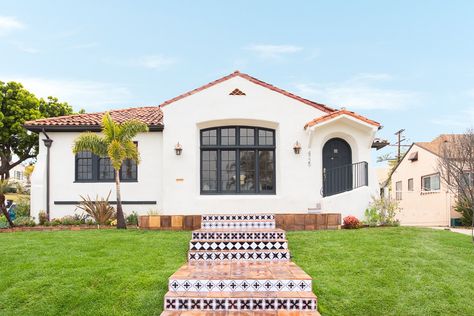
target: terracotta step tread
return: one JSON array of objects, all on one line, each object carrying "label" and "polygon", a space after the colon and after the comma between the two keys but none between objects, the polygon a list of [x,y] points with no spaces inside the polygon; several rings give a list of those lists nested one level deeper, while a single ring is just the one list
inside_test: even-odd
[{"label": "terracotta step tread", "polygon": [[302,280],[311,280],[311,277],[293,262],[289,261],[285,262],[267,262],[258,261],[254,262],[222,262],[214,263],[202,262],[188,263],[180,267],[169,279],[209,279],[213,280],[218,279],[272,279],[289,280],[293,279]]},{"label": "terracotta step tread", "polygon": [[254,316],[297,316],[299,315],[304,316],[321,316],[317,311],[291,311],[287,310],[265,311],[229,311],[216,312],[210,311],[206,311],[163,311],[161,316]]},{"label": "terracotta step tread", "polygon": [[311,292],[282,292],[275,292],[277,291],[269,292],[181,292],[169,291],[165,294],[165,298],[268,298],[272,299],[285,298],[290,298],[317,299],[316,295]]}]

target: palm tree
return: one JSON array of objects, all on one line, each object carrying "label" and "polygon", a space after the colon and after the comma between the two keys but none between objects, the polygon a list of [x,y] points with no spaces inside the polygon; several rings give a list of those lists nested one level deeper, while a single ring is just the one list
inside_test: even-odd
[{"label": "palm tree", "polygon": [[130,120],[119,124],[114,121],[108,112],[102,117],[102,135],[90,132],[86,132],[82,133],[74,140],[73,151],[76,154],[83,151],[88,151],[100,157],[108,157],[115,172],[115,179],[117,206],[117,228],[126,228],[126,224],[122,208],[120,186],[120,168],[125,160],[130,159],[139,164],[139,153],[136,146],[132,140],[138,133],[148,131],[147,125],[137,120]]},{"label": "palm tree", "polygon": [[6,218],[11,228],[15,225],[14,224],[10,217],[6,208],[6,204],[5,203],[6,199],[5,195],[10,187],[11,187],[11,184],[8,179],[4,180],[0,180],[0,208],[2,212]]}]

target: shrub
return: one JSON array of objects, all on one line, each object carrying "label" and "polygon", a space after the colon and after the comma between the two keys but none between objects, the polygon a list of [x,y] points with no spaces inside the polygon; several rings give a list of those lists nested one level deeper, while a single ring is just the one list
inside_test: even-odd
[{"label": "shrub", "polygon": [[16,206],[15,211],[17,217],[29,217],[30,215],[30,199],[26,197],[22,197],[16,202]]},{"label": "shrub", "polygon": [[133,212],[127,216],[126,221],[128,225],[138,225],[138,214],[135,212]]},{"label": "shrub", "polygon": [[61,219],[55,218],[50,221],[51,226],[57,226],[61,225]]},{"label": "shrub", "polygon": [[88,225],[95,225],[95,223],[93,219],[92,218],[88,218],[87,220],[86,218],[85,224]]},{"label": "shrub", "polygon": [[44,225],[48,222],[47,213],[44,211],[40,211],[38,215],[39,219],[38,217],[39,223],[40,225]]},{"label": "shrub", "polygon": [[22,227],[20,226],[34,227],[36,224],[32,218],[30,217],[18,217],[14,220],[14,224],[17,226]]},{"label": "shrub", "polygon": [[85,224],[87,219],[88,219],[89,215],[87,214],[79,214],[75,213],[73,217],[76,223],[76,225]]},{"label": "shrub", "polygon": [[382,197],[380,198],[375,198],[374,197],[370,207],[376,209],[378,214],[378,220],[380,225],[391,226],[399,226],[399,221],[395,218],[399,210],[399,205],[397,201],[392,199]]},{"label": "shrub", "polygon": [[344,227],[344,228],[349,229],[356,229],[360,227],[360,221],[354,216],[348,216],[343,219]]},{"label": "shrub", "polygon": [[8,228],[9,226],[8,222],[5,216],[1,215],[0,218],[0,229],[4,228]]},{"label": "shrub", "polygon": [[108,195],[105,199],[96,197],[93,201],[89,196],[85,197],[81,196],[82,201],[78,207],[84,211],[93,218],[98,225],[106,225],[116,218],[116,212],[114,208],[110,205],[108,200],[110,196],[110,191]]},{"label": "shrub", "polygon": [[469,226],[473,225],[473,211],[474,207],[473,203],[469,201],[466,199],[460,199],[456,202],[455,206],[455,210],[458,212],[462,215],[461,220],[462,224],[466,226]]},{"label": "shrub", "polygon": [[372,207],[366,209],[365,212],[365,218],[364,223],[371,227],[374,227],[378,225],[380,218],[378,211],[375,207],[372,206]]},{"label": "shrub", "polygon": [[59,220],[62,225],[75,225],[76,223],[76,221],[74,217],[69,215],[63,217]]}]

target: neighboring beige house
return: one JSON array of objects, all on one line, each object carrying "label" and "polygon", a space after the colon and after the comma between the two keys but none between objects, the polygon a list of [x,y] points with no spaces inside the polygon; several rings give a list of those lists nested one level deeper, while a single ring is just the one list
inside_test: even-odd
[{"label": "neighboring beige house", "polygon": [[461,215],[452,209],[455,203],[455,197],[449,190],[446,184],[441,181],[438,165],[438,161],[440,156],[440,149],[443,144],[456,136],[454,135],[441,135],[430,142],[417,142],[413,143],[398,165],[397,165],[392,173],[390,181],[391,187],[391,197],[399,201],[401,210],[397,217],[402,225],[431,226],[449,226],[452,218],[457,218]]}]

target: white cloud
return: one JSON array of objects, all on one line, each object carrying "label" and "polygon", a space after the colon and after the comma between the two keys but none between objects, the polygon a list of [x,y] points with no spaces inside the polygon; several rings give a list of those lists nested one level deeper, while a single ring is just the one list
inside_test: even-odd
[{"label": "white cloud", "polygon": [[16,48],[22,52],[30,54],[36,54],[40,52],[40,50],[36,48],[29,46],[27,46],[22,43],[18,42],[14,42],[13,45],[17,47]]},{"label": "white cloud", "polygon": [[21,29],[25,28],[25,25],[15,17],[9,16],[0,16],[0,35],[3,35],[13,30],[17,29]]},{"label": "white cloud", "polygon": [[261,58],[270,59],[280,58],[286,55],[296,53],[302,51],[303,49],[302,47],[291,45],[280,45],[258,44],[254,44],[245,48],[258,54]]},{"label": "white cloud", "polygon": [[375,86],[376,82],[390,80],[391,76],[387,74],[377,74],[361,73],[345,81],[338,83],[321,84],[315,83],[297,83],[296,87],[302,95],[312,99],[329,105],[335,107],[346,107],[349,109],[379,109],[398,110],[419,104],[420,97],[418,93],[411,91],[383,88]]},{"label": "white cloud", "polygon": [[41,77],[11,76],[1,76],[2,81],[16,81],[22,83],[25,88],[35,94],[36,96],[45,98],[49,96],[57,97],[62,101],[68,102],[76,111],[83,107],[87,112],[101,111],[120,106],[133,106],[132,101],[132,94],[128,88],[110,83],[94,81],[66,80],[39,78]]},{"label": "white cloud", "polygon": [[144,56],[136,59],[132,61],[132,64],[142,67],[152,69],[161,69],[167,66],[172,65],[176,63],[176,60],[173,58],[167,57],[160,55],[151,55],[149,56]]}]

